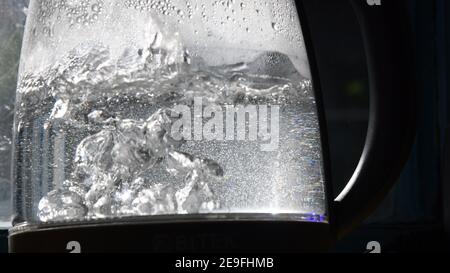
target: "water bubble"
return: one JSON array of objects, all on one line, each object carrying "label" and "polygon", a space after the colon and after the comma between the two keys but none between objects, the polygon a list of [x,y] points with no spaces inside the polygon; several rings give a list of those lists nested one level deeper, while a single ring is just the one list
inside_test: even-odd
[{"label": "water bubble", "polygon": [[271,25],[273,30],[278,31],[279,29],[277,23],[273,22],[272,23]]},{"label": "water bubble", "polygon": [[93,12],[98,12],[99,10],[99,5],[97,4],[93,4],[91,8]]}]

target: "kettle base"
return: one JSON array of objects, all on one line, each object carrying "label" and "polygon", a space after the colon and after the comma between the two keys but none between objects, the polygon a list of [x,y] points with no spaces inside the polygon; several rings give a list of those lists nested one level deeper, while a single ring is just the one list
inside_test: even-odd
[{"label": "kettle base", "polygon": [[264,221],[209,221],[207,222],[159,223],[134,223],[130,224],[118,223],[99,224],[46,228],[16,232],[9,235],[9,248],[12,253],[128,253],[267,253],[326,252],[332,245],[334,240],[328,223]]}]

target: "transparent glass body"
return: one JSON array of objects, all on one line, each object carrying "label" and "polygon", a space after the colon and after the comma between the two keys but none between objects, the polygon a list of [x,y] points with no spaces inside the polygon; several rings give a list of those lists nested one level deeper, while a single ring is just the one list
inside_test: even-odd
[{"label": "transparent glass body", "polygon": [[11,222],[12,206],[11,199],[11,165],[13,125],[14,113],[14,106],[17,78],[20,50],[25,21],[25,16],[23,9],[27,4],[27,0],[4,0],[0,2],[0,160],[0,230],[5,230],[11,227]]},{"label": "transparent glass body", "polygon": [[167,0],[163,1],[113,0],[31,0],[22,51],[16,102],[14,150],[14,224],[68,223],[73,221],[124,220],[139,216],[147,220],[163,215],[190,216],[239,215],[239,219],[252,218],[262,214],[286,215],[291,219],[326,222],[327,218],[319,124],[308,61],[299,20],[294,1],[253,1]]}]

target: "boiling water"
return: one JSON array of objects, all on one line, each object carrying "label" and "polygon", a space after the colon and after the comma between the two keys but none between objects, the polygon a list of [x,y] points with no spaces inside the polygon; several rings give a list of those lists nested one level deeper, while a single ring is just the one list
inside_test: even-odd
[{"label": "boiling water", "polygon": [[[181,45],[169,48],[160,45],[164,39],[159,32],[150,47],[137,50],[127,49],[117,58],[112,56],[108,47],[101,45],[86,45],[77,47],[54,65],[38,73],[22,74],[19,82],[16,112],[15,169],[16,187],[15,191],[16,223],[24,221],[52,222],[120,217],[177,214],[232,213],[288,213],[298,215],[301,219],[321,221],[326,213],[322,168],[320,135],[313,92],[310,81],[300,76],[288,56],[275,52],[259,52],[254,61],[221,66],[209,66],[202,58],[190,55]],[[274,150],[264,151],[261,147],[268,139],[241,140],[180,138],[174,136],[172,129],[177,119],[176,106],[184,105],[192,109],[199,97],[204,108],[210,105],[268,106],[268,111],[279,107],[279,119],[270,116],[268,124],[275,121],[279,122],[279,140]],[[227,54],[235,54],[236,49],[229,49]],[[210,119],[202,117],[201,123],[205,123]]]}]

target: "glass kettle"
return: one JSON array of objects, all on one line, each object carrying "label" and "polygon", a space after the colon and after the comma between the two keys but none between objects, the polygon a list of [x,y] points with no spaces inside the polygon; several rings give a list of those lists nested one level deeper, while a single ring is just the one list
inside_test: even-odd
[{"label": "glass kettle", "polygon": [[68,251],[75,242],[81,252],[114,251],[325,251],[336,238],[365,217],[399,175],[412,142],[414,126],[414,89],[410,80],[410,53],[404,24],[389,27],[388,23],[403,14],[399,2],[372,6],[363,1],[353,1],[365,38],[371,82],[371,118],[365,150],[355,174],[344,191],[334,200],[329,180],[324,119],[320,96],[320,78],[314,63],[314,48],[310,40],[302,1],[176,0],[31,0],[22,50],[16,104],[14,151],[13,227],[10,231],[11,251]]}]

